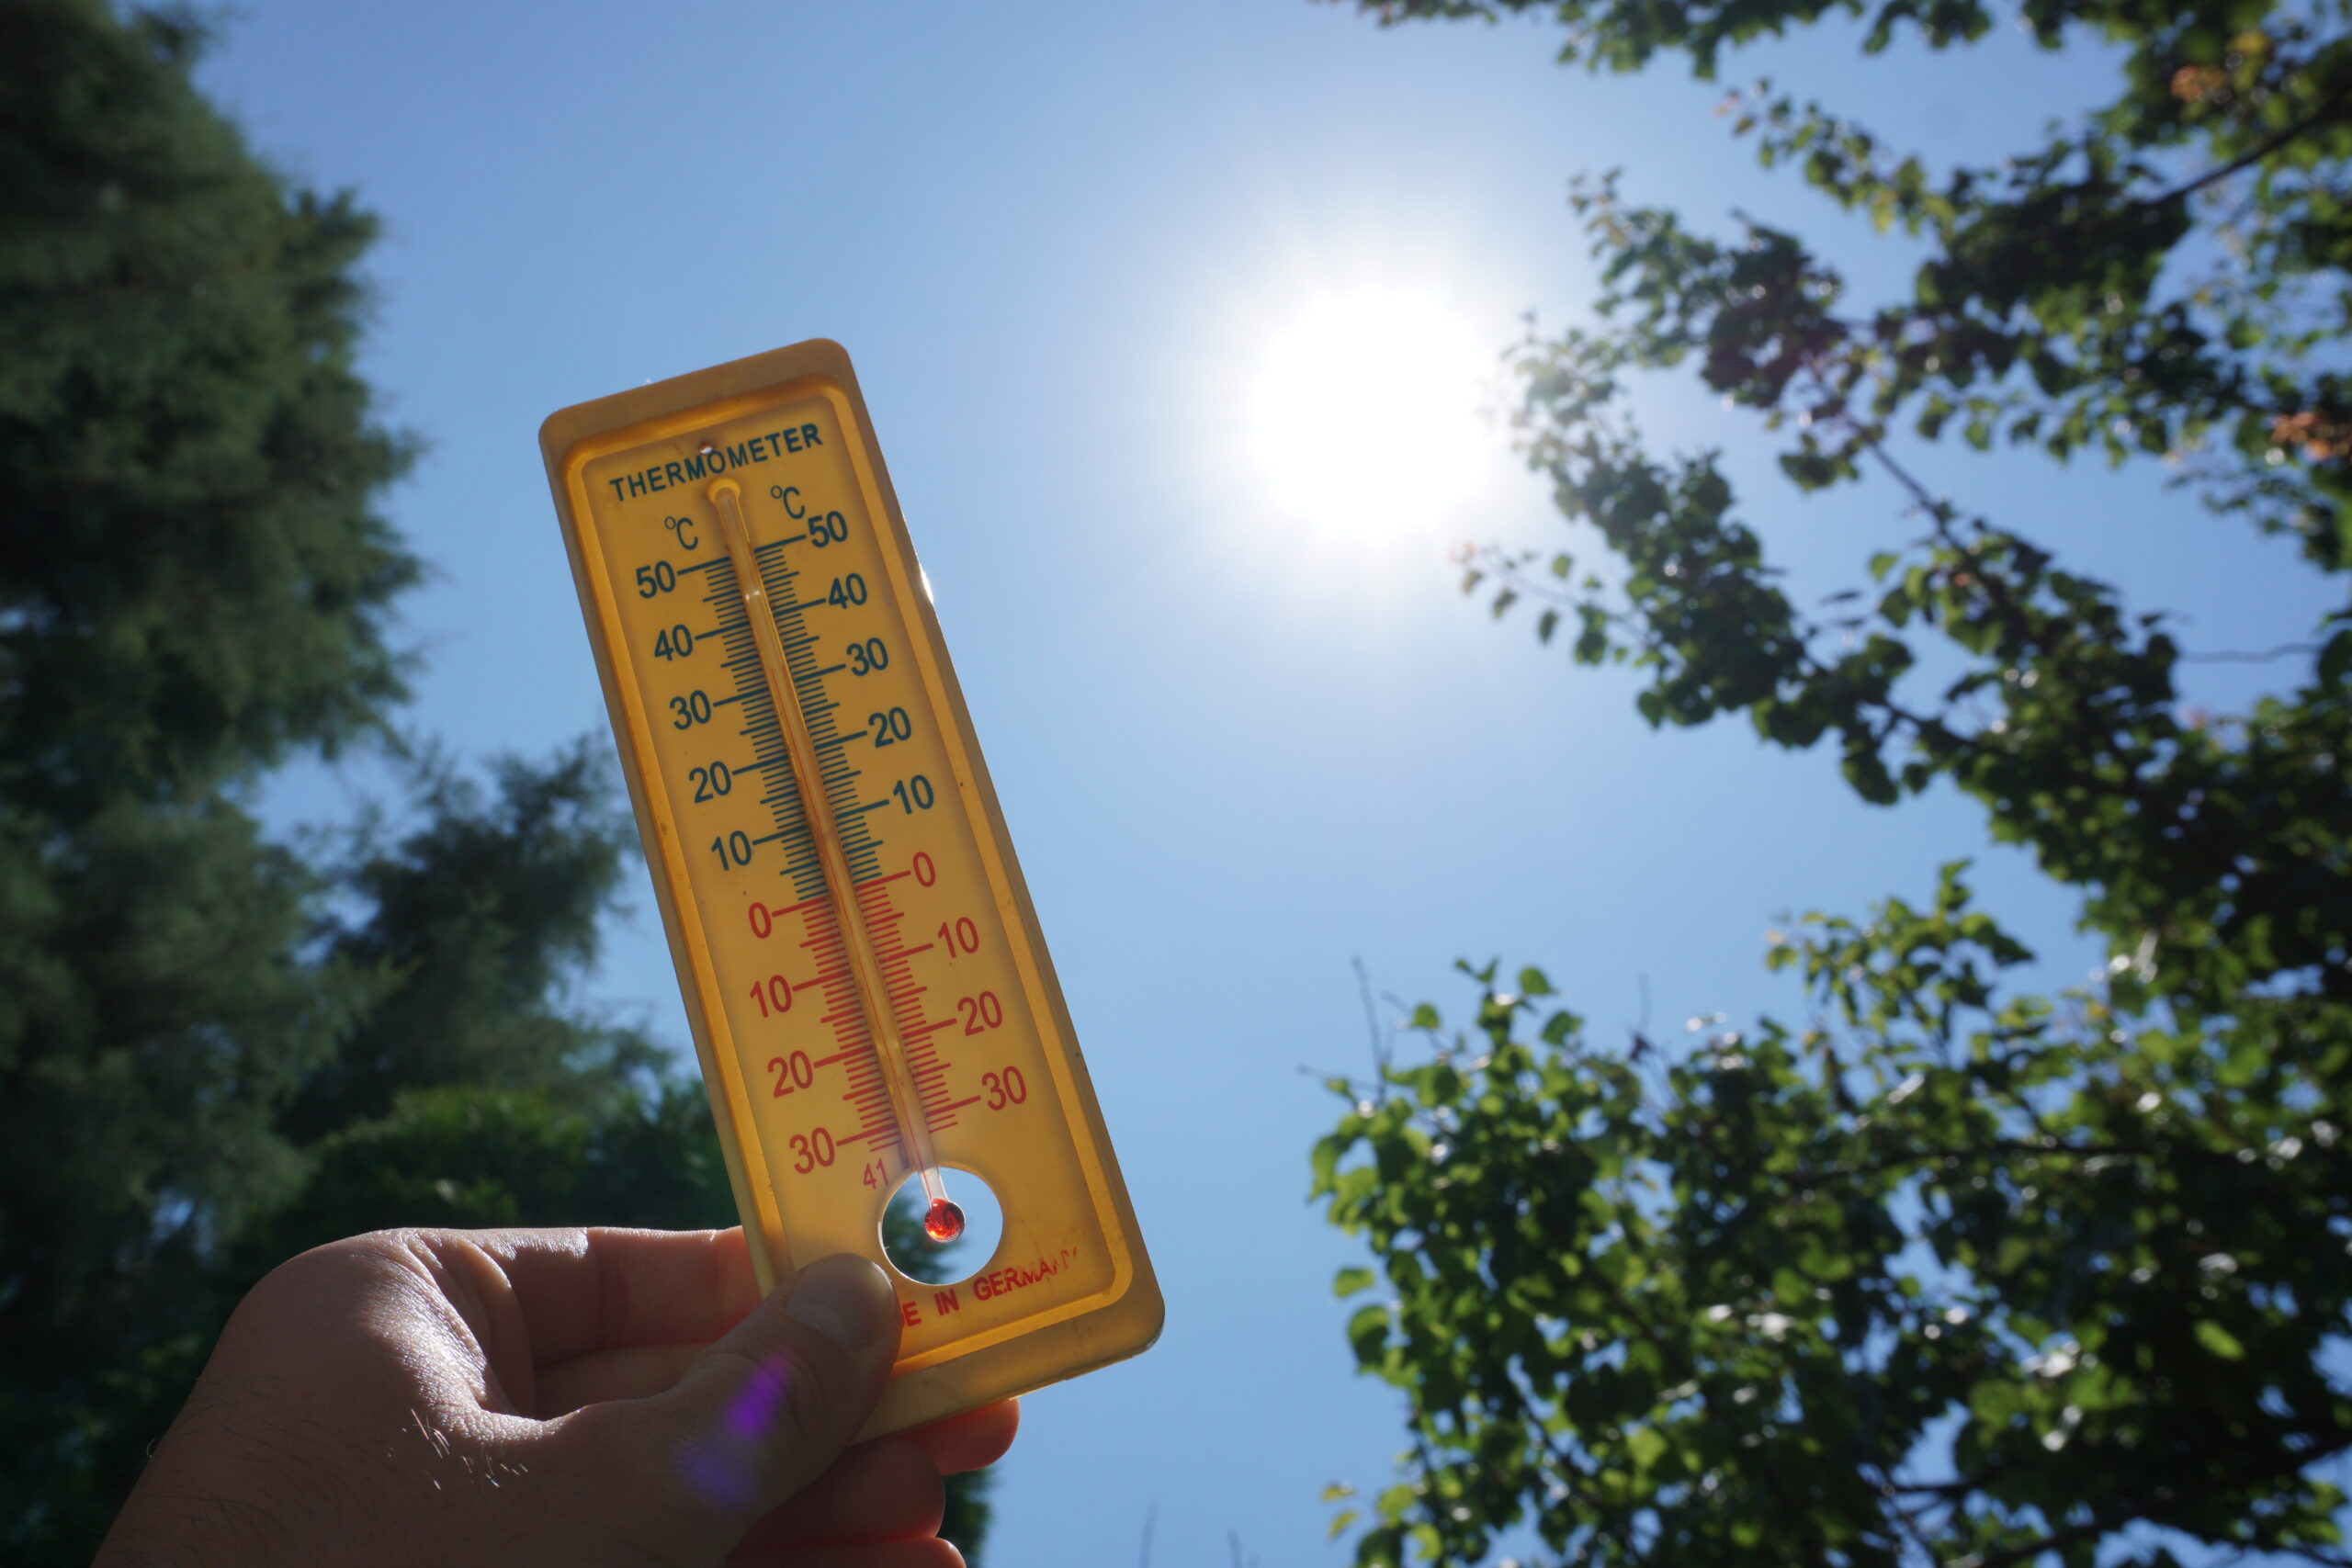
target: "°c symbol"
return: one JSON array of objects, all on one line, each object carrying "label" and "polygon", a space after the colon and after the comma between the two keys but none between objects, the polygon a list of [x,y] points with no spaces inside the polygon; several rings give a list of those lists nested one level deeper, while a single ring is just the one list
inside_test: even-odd
[{"label": "\u00b0c symbol", "polygon": [[695,525],[693,520],[674,515],[664,516],[662,525],[665,529],[676,535],[682,548],[691,551],[698,548],[699,541],[693,530]]}]

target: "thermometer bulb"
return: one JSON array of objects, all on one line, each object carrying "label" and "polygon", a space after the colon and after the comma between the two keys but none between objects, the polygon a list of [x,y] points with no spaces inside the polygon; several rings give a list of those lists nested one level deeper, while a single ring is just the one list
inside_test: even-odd
[{"label": "thermometer bulb", "polygon": [[966,1218],[960,1207],[950,1200],[939,1198],[931,1202],[922,1222],[925,1234],[935,1243],[944,1244],[954,1241],[963,1234],[966,1226]]}]

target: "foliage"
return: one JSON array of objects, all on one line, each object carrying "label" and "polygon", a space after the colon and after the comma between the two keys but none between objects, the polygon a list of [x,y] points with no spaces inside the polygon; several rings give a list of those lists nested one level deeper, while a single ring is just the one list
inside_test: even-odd
[{"label": "foliage", "polygon": [[[571,1003],[635,841],[597,750],[493,764],[487,789],[425,749],[390,816],[301,849],[271,840],[247,807],[256,783],[288,756],[384,744],[402,685],[387,617],[420,571],[375,508],[410,457],[353,369],[367,296],[356,269],[376,226],[347,195],[322,198],[269,172],[188,80],[202,32],[180,13],[119,15],[100,0],[26,0],[0,8],[0,1559],[28,1566],[85,1562],[240,1293],[275,1262],[321,1240],[390,1224],[729,1224],[734,1213],[703,1097],[643,1034]],[[950,1524],[976,1544],[986,1521],[984,1483],[953,1483]]]},{"label": "foliage", "polygon": [[44,0],[0,11],[0,489],[10,516],[0,535],[0,1446],[13,1457],[0,1493],[0,1554],[61,1529],[84,1540],[105,1509],[91,1482],[115,1412],[141,1406],[149,1361],[182,1345],[213,1241],[266,1206],[299,1166],[271,1119],[297,1079],[324,1057],[355,998],[333,970],[302,962],[317,875],[260,833],[236,792],[290,748],[332,749],[367,732],[401,689],[383,617],[417,570],[371,505],[406,460],[404,444],[371,418],[368,390],[351,370],[362,302],[350,271],[373,226],[351,203],[289,192],[188,85],[194,30],[175,18],[119,21],[96,1]]},{"label": "foliage", "polygon": [[[1924,911],[1890,899],[1859,926],[1816,916],[1772,958],[1801,972],[1823,1016],[1799,1032],[1768,1020],[1676,1053],[1598,1050],[1531,970],[1507,997],[1489,968],[1476,1031],[1384,1077],[1317,1152],[1317,1191],[1377,1252],[1396,1299],[1355,1318],[1363,1363],[1408,1389],[1417,1446],[1359,1543],[1359,1561],[1473,1561],[1515,1519],[1577,1561],[2159,1563],[2189,1541],[2340,1562],[2351,1189],[2338,1145],[2352,1082],[2352,802],[2338,761],[2352,752],[2352,610],[2256,659],[2305,671],[2231,716],[2185,706],[2176,621],[2063,564],[2019,520],[1978,517],[1917,479],[1908,452],[1949,437],[2127,463],[2155,455],[2216,511],[2297,541],[2304,569],[2333,579],[2352,566],[2352,398],[2337,344],[2352,320],[2352,43],[2343,6],[2030,4],[2018,17],[2046,48],[2096,38],[2120,52],[2116,96],[1997,165],[1934,171],[1833,112],[1756,87],[1725,105],[1762,158],[1925,253],[1906,295],[1867,306],[1804,238],[1750,220],[1719,240],[1589,175],[1575,187],[1606,286],[1596,324],[1523,347],[1525,450],[1608,561],[1476,551],[1464,580],[1585,663],[1630,669],[1651,723],[1691,726],[1739,712],[1774,746],[1835,744],[1849,787],[1879,805],[1951,785],[2080,899],[2080,921],[2112,954],[2101,984],[2052,997],[2000,982],[2028,953],[1970,904],[1956,870]],[[1849,586],[1811,609],[1792,599],[1718,453],[1653,453],[1625,412],[1643,378],[1682,367],[1776,443],[1780,471],[1802,493],[1877,479],[1905,510]],[[1619,0],[1368,3],[1385,19],[1543,10],[1566,26],[1564,58],[1627,72],[1677,51],[1711,76],[1727,51],[1843,13],[1874,51],[1908,28],[1935,51],[1979,39],[2002,15],[1973,1],[1652,6]]]},{"label": "foliage", "polygon": [[320,962],[360,980],[371,1004],[341,1037],[334,1056],[307,1077],[284,1122],[300,1138],[386,1112],[401,1092],[452,1083],[548,1090],[579,1106],[634,1100],[637,1078],[666,1059],[659,1049],[631,1031],[597,1026],[553,1003],[571,976],[587,969],[598,949],[598,920],[610,902],[635,835],[616,812],[605,753],[583,741],[538,768],[510,758],[496,763],[492,795],[435,757],[413,768],[412,807],[423,813],[414,832],[391,844],[366,832],[336,884],[368,913],[363,920],[325,923]]},{"label": "foliage", "polygon": [[[2316,1063],[2340,1064],[2352,1044],[2308,998],[2255,1004],[2220,1028],[2129,1027],[2097,996],[1994,1002],[1994,975],[2027,957],[1947,878],[1929,909],[1890,901],[1866,928],[1824,919],[1774,956],[1799,968],[1835,1020],[1795,1033],[1769,1019],[1750,1032],[1713,1028],[1690,1055],[1597,1049],[1532,968],[1506,993],[1487,968],[1477,1021],[1352,1110],[1317,1150],[1317,1190],[1385,1262],[1394,1301],[1360,1308],[1349,1327],[1361,1364],[1410,1393],[1412,1476],[1383,1495],[1359,1560],[1476,1562],[1499,1529],[1525,1521],[1564,1560],[1615,1562],[2025,1561],[2058,1548],[2074,1562],[2135,1520],[2212,1542],[2272,1550],[2332,1545],[2342,1490],[2309,1472],[2352,1444],[2352,1408],[2321,1361],[2352,1292],[2352,1261],[2339,1239],[2352,1173],[2339,1122],[2312,1113],[2302,1093]],[[1376,1282],[1361,1269],[1341,1276],[1347,1295]]]}]

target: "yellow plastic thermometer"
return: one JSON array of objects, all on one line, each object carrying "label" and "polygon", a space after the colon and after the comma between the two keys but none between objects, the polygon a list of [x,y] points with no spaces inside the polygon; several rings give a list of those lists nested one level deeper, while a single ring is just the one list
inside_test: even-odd
[{"label": "yellow plastic thermometer", "polygon": [[[900,1430],[1136,1353],[1158,1336],[1163,1305],[1007,832],[847,355],[836,344],[816,340],[559,411],[542,427],[541,446],[739,1207],[763,1286],[772,1288],[800,1264],[846,1250],[892,1265],[905,1327],[896,1379],[866,1435]],[[883,1216],[903,1188],[930,1242],[962,1246],[951,1278],[885,1250]],[[979,1257],[967,1205],[990,1196],[1001,1217],[1001,1242]]]}]

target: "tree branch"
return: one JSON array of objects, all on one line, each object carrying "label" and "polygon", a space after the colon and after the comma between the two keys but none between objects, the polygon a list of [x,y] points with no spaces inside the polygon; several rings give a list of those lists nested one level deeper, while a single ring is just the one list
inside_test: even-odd
[{"label": "tree branch", "polygon": [[2301,119],[2295,121],[2243,155],[2160,196],[2142,199],[2140,206],[2159,207],[2184,199],[2265,159],[2338,114],[2346,106],[2346,95],[2341,92],[2330,96]]},{"label": "tree branch", "polygon": [[2177,656],[2181,662],[2230,662],[2256,663],[2267,662],[2294,655],[2317,653],[2320,649],[2320,643],[2287,643],[2261,652],[2231,650],[2206,652],[2183,652]]}]

